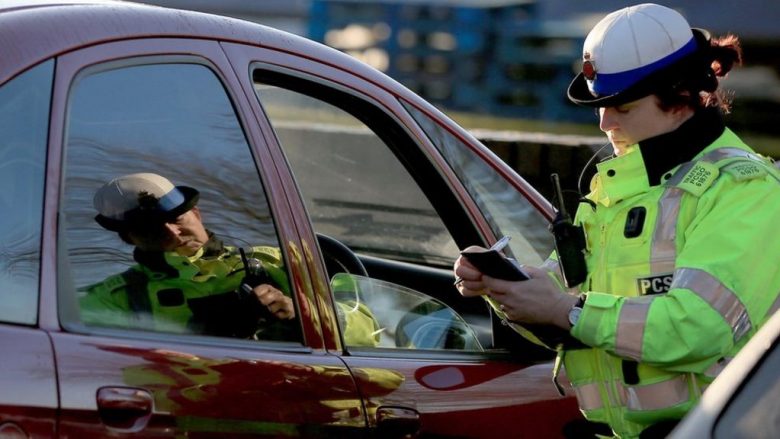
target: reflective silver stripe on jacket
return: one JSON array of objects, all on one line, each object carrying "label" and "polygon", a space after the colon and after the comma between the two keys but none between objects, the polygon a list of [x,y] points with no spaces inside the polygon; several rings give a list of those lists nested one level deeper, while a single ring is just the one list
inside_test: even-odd
[{"label": "reflective silver stripe on jacket", "polygon": [[702,156],[700,160],[712,163],[728,158],[734,158],[739,157],[748,158],[760,162],[764,162],[758,155],[738,148],[730,147],[723,147],[711,151]]},{"label": "reflective silver stripe on jacket", "polygon": [[695,379],[689,374],[685,374],[669,380],[642,386],[627,386],[628,400],[626,405],[629,410],[645,411],[662,409],[684,403],[690,399],[689,384],[689,377]]},{"label": "reflective silver stripe on jacket", "polygon": [[620,311],[616,333],[615,350],[617,355],[641,361],[643,339],[647,318],[651,303],[654,298],[653,296],[638,297],[625,299]]},{"label": "reflective silver stripe on jacket", "polygon": [[[690,387],[697,388],[693,374],[684,374],[661,382],[640,386],[626,386],[618,381],[610,382],[615,386],[607,386],[608,392],[609,404],[614,407],[624,406],[630,410],[643,411],[658,410],[684,403],[690,400],[691,396]],[[599,383],[589,383],[573,387],[578,400],[579,407],[585,411],[601,409],[605,406],[599,390]],[[616,389],[618,395],[612,395],[611,387]],[[693,393],[700,393],[700,389]]]},{"label": "reflective silver stripe on jacket", "polygon": [[583,410],[596,410],[602,408],[603,404],[599,389],[598,383],[589,383],[578,386],[573,386],[574,391],[577,398],[579,407]]},{"label": "reflective silver stripe on jacket", "polygon": [[691,268],[681,268],[675,271],[671,288],[683,288],[691,290],[718,311],[730,326],[736,343],[751,329],[752,325],[746,309],[736,294],[724,285],[716,278],[703,270]]},{"label": "reflective silver stripe on jacket", "polygon": [[651,273],[657,274],[664,273],[671,273],[674,269],[674,264],[676,257],[676,251],[675,242],[677,221],[680,207],[681,198],[684,191],[677,187],[670,187],[665,189],[663,194],[658,201],[658,215],[652,241],[650,259],[650,265]]},{"label": "reflective silver stripe on jacket", "polygon": [[[670,179],[663,184],[667,187],[658,202],[658,214],[652,240],[650,260],[650,269],[653,274],[671,273],[674,269],[674,262],[676,258],[676,249],[675,244],[676,230],[681,201],[684,191],[677,186],[696,163],[695,161],[682,164]],[[727,158],[743,157],[762,162],[759,156],[740,149],[727,147],[713,150],[701,157],[698,161],[714,163]]]}]

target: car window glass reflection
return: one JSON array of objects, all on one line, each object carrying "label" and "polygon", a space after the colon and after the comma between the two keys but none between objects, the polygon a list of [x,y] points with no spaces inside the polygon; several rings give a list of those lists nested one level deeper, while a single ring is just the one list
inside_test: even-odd
[{"label": "car window glass reflection", "polygon": [[0,236],[0,322],[31,324],[36,322],[38,303],[38,277],[40,261],[40,243],[43,201],[48,120],[53,68],[53,62],[49,61],[37,66],[0,87],[0,132],[3,136],[0,145]]},{"label": "car window glass reflection", "polygon": [[[482,351],[481,340],[491,343],[492,334],[488,312],[483,302],[467,308],[463,318],[442,300],[452,292],[451,262],[458,251],[452,235],[429,198],[437,192],[412,176],[403,156],[405,151],[398,133],[403,130],[391,119],[381,121],[367,115],[379,111],[370,104],[353,96],[336,96],[336,90],[281,75],[267,77],[256,71],[255,86],[258,98],[268,116],[295,176],[314,227],[328,272],[344,340],[348,347],[367,347],[472,351]],[[422,292],[404,284],[415,279],[423,279],[418,286]],[[359,260],[368,262],[373,270],[370,277]],[[327,242],[334,239],[340,243],[335,247]]]},{"label": "car window glass reflection", "polygon": [[374,339],[369,342],[351,337],[348,329],[344,339],[348,346],[373,346],[388,348],[482,351],[482,347],[475,332],[463,318],[441,301],[409,288],[376,279],[344,273],[338,273],[330,281],[337,303],[350,305],[338,308],[340,320],[350,319],[356,314],[362,314],[370,310],[375,321],[373,332],[363,331]]},{"label": "car window glass reflection", "polygon": [[405,107],[425,131],[432,142],[446,159],[490,223],[497,236],[509,236],[513,238],[509,244],[509,249],[516,259],[525,264],[540,265],[552,251],[552,241],[547,230],[547,221],[535,207],[518,191],[512,187],[493,169],[462,142],[435,123],[426,115],[409,104],[404,103]]},{"label": "car window glass reflection", "polygon": [[283,88],[255,82],[257,95],[271,122],[293,170],[316,231],[332,236],[352,248],[369,255],[450,267],[458,249],[443,222],[414,179],[380,136],[353,115],[324,101]]},{"label": "car window glass reflection", "polygon": [[64,200],[60,218],[60,246],[68,249],[60,261],[62,303],[75,309],[65,319],[89,325],[243,338],[300,341],[300,329],[288,277],[268,203],[244,133],[220,79],[204,64],[144,64],[127,66],[111,65],[83,73],[74,86],[69,104]]}]

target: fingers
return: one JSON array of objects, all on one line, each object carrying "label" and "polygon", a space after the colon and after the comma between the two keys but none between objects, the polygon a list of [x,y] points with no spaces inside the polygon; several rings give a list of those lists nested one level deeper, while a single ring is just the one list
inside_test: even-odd
[{"label": "fingers", "polygon": [[[454,265],[454,272],[456,279],[455,286],[464,297],[469,297],[478,296],[484,294],[484,287],[481,281],[482,273],[478,270],[461,255],[456,261]],[[471,246],[470,248],[475,248],[475,246]]]},{"label": "fingers", "polygon": [[291,319],[295,317],[295,312],[292,299],[286,296],[279,290],[267,284],[263,284],[254,288],[253,291],[259,302],[264,306],[276,317],[280,319]]},{"label": "fingers", "polygon": [[466,280],[461,278],[455,285],[460,294],[465,297],[473,297],[483,295],[486,293],[485,287],[481,280],[476,281]]},{"label": "fingers", "polygon": [[478,280],[481,276],[481,272],[463,257],[459,256],[454,265],[454,272],[456,276],[462,279],[467,280]]}]

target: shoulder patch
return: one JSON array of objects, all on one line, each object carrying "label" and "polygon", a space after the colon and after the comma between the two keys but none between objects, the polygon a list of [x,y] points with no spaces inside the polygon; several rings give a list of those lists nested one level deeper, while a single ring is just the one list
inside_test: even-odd
[{"label": "shoulder patch", "polygon": [[737,161],[722,168],[723,172],[733,176],[735,180],[740,181],[749,180],[762,177],[767,174],[767,170],[758,163],[751,161]]},{"label": "shoulder patch", "polygon": [[676,185],[678,187],[698,197],[704,193],[717,178],[720,173],[718,167],[714,164],[702,161],[697,161],[691,168],[682,178],[681,182]]}]

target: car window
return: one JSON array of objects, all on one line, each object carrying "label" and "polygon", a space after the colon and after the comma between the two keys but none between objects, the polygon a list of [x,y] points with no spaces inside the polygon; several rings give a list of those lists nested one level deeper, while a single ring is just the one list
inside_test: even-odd
[{"label": "car window", "polygon": [[388,256],[399,260],[444,265],[450,265],[458,249],[441,219],[417,183],[381,137],[355,116],[346,111],[320,99],[290,90],[256,81],[256,90],[291,165],[314,226],[318,232],[334,237],[356,251],[381,257]]},{"label": "car window", "polygon": [[[256,94],[273,127],[291,168],[320,244],[329,272],[345,343],[353,347],[375,346],[381,348],[440,349],[459,351],[483,351],[482,343],[491,341],[490,315],[485,302],[478,298],[456,309],[454,302],[462,299],[453,286],[452,264],[459,251],[448,221],[459,215],[451,208],[443,207],[445,198],[454,196],[449,188],[441,186],[441,174],[414,174],[429,160],[398,123],[369,102],[329,84],[322,84],[277,72],[259,69],[254,71]],[[336,240],[358,255],[364,266],[351,271],[341,261],[331,264],[330,248],[324,247],[321,234]],[[351,289],[367,285],[348,283],[345,295],[341,277],[337,273],[340,267],[352,274],[363,274],[375,282],[364,300],[352,300]],[[407,323],[416,320],[416,324],[400,324],[404,315]],[[457,201],[447,200],[450,207]],[[360,315],[362,323],[354,321]]]},{"label": "car window", "polygon": [[508,246],[514,258],[524,264],[539,266],[552,251],[552,240],[548,230],[548,221],[521,193],[505,182],[507,181],[461,141],[433,121],[429,117],[408,103],[404,103],[410,113],[426,132],[430,139],[443,155],[480,208],[497,236],[512,236]]},{"label": "car window", "polygon": [[0,257],[0,322],[34,324],[37,319],[41,234],[49,108],[52,83],[53,61],[48,61],[29,70],[0,87],[0,164]]},{"label": "car window", "polygon": [[[353,314],[363,313],[362,306],[371,311],[376,323],[371,335],[375,337],[377,347],[388,348],[482,351],[482,347],[475,331],[462,317],[441,301],[406,287],[372,278],[343,273],[337,273],[330,282],[339,303],[351,306],[339,308],[340,320],[349,320]],[[344,289],[343,285],[351,285],[349,289]]]},{"label": "car window", "polygon": [[[194,62],[158,62],[143,59],[94,67],[79,74],[71,89],[68,110],[64,181],[60,215],[60,289],[65,298],[62,313],[69,322],[95,327],[120,327],[164,332],[281,340],[300,340],[300,325],[297,319],[281,324],[270,317],[251,315],[238,287],[245,275],[244,264],[239,248],[244,250],[248,260],[260,260],[268,281],[289,297],[293,296],[268,201],[243,129],[219,77],[208,66]],[[151,173],[165,177],[175,185],[194,188],[200,192],[196,207],[203,227],[209,232],[208,244],[191,258],[154,250],[139,251],[132,234],[109,231],[97,224],[93,197],[102,185],[124,174]]]}]

